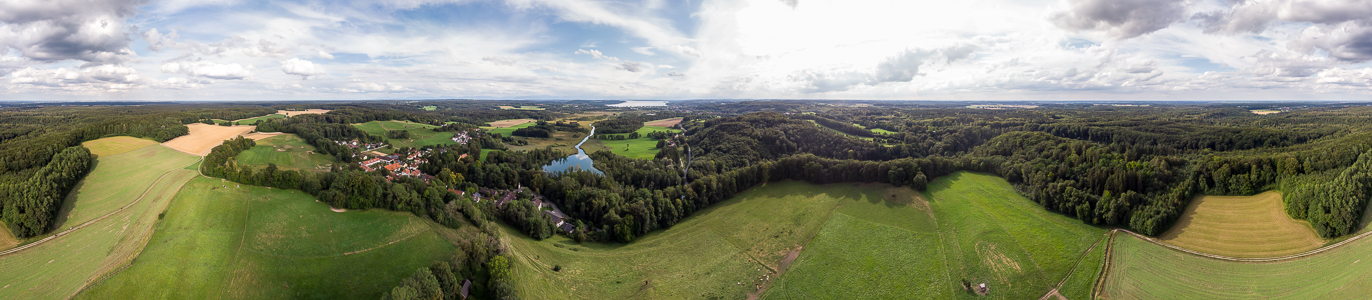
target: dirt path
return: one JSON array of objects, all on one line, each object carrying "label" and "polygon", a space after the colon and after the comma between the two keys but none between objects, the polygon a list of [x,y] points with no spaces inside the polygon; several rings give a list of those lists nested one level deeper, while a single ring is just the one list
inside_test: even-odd
[{"label": "dirt path", "polygon": [[1054,286],[1055,287],[1043,296],[1038,299],[1041,300],[1047,300],[1055,297],[1059,299],[1067,299],[1058,292],[1061,287],[1075,272],[1079,268],[1081,264],[1087,257],[1103,240],[1107,240],[1109,236],[1104,236],[1085,251],[1076,262],[1073,267],[1061,281]]},{"label": "dirt path", "polygon": [[143,200],[148,193],[163,179],[176,169],[164,173],[159,177],[136,199],[132,202],[116,210],[71,228],[35,242],[11,249],[0,252],[0,257],[10,255],[42,244],[54,240],[100,221],[125,210]]}]

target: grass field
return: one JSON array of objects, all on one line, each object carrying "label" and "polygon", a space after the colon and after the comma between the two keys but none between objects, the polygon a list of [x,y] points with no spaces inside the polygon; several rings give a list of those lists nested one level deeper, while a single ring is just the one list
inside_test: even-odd
[{"label": "grass field", "polygon": [[435,111],[437,108],[437,106],[422,106],[421,109],[428,111]]},{"label": "grass field", "polygon": [[[630,158],[639,159],[651,159],[661,150],[656,148],[658,140],[647,137],[647,134],[656,131],[679,132],[680,130],[665,127],[653,126],[645,126],[636,131],[641,137],[636,139],[618,140],[610,140],[592,139],[582,146],[589,154],[600,150],[609,150],[616,154]],[[625,136],[628,134],[616,134],[615,135]]]},{"label": "grass field", "polygon": [[197,157],[161,146],[153,145],[118,154],[98,157],[95,167],[73,190],[66,199],[55,223],[61,226],[56,230],[64,230],[109,213],[132,202],[160,177],[172,170],[181,169],[196,162]]},{"label": "grass field", "polygon": [[[542,241],[534,241],[507,227],[505,238],[516,257],[515,280],[525,299],[672,299],[693,298],[740,299],[755,291],[760,277],[767,275],[779,265],[785,255],[805,244],[814,236],[837,205],[859,201],[864,192],[855,184],[823,186],[794,182],[777,182],[752,189],[697,213],[669,229],[650,233],[627,245],[590,243],[576,244],[561,236]],[[562,266],[561,272],[551,271],[552,266]]]},{"label": "grass field", "polygon": [[1103,267],[1104,259],[1104,252],[1108,241],[1102,235],[1102,240],[1080,261],[1075,272],[1072,273],[1067,280],[1059,290],[1060,294],[1068,299],[1080,299],[1085,300],[1090,299],[1091,291]]},{"label": "grass field", "polygon": [[437,126],[414,123],[406,121],[374,121],[361,124],[352,124],[356,127],[374,135],[386,137],[388,131],[397,130],[410,131],[411,139],[389,139],[390,143],[397,148],[407,147],[416,148],[433,145],[451,145],[456,143],[451,140],[454,134],[453,132],[436,132],[431,129],[439,127]]},{"label": "grass field", "polygon": [[[1103,298],[1112,299],[1362,299],[1372,291],[1372,248],[1368,240],[1359,240],[1320,254],[1294,260],[1266,263],[1245,263],[1224,261],[1187,254],[1152,244],[1129,235],[1118,234],[1102,293]],[[1361,263],[1365,258],[1370,263]]]},{"label": "grass field", "polygon": [[506,137],[512,136],[513,130],[529,127],[536,125],[536,123],[531,120],[529,122],[514,124],[509,126],[503,127],[480,127],[489,133],[500,134]]},{"label": "grass field", "polygon": [[521,106],[517,107],[513,106],[499,106],[500,109],[504,109],[525,110],[545,110],[544,108],[536,106]]},{"label": "grass field", "polygon": [[1194,199],[1171,229],[1158,237],[1165,242],[1200,252],[1236,257],[1274,257],[1299,253],[1318,248],[1326,244],[1306,222],[1292,219],[1285,213],[1281,193],[1270,191],[1252,196],[1204,196]]},{"label": "grass field", "polygon": [[[246,299],[318,298],[325,299],[375,299],[415,271],[437,260],[450,259],[455,247],[439,233],[453,230],[439,227],[407,213],[374,210],[337,213],[300,191],[235,185],[218,179],[200,177],[191,181],[178,194],[142,255],[126,269],[94,285],[76,298],[86,299],[138,299],[161,298],[187,299],[229,298]],[[463,230],[477,230],[469,226]]]},{"label": "grass field", "polygon": [[257,146],[247,150],[238,155],[235,159],[239,164],[264,167],[270,164],[275,164],[281,169],[328,171],[330,166],[335,162],[334,157],[312,152],[316,149],[311,146],[294,134],[283,134],[257,141]]},{"label": "grass field", "polygon": [[243,125],[251,125],[257,121],[261,121],[273,119],[285,118],[288,116],[281,114],[272,114],[264,116],[251,118],[238,120],[233,122]]},{"label": "grass field", "polygon": [[116,136],[83,142],[82,145],[98,156],[106,156],[118,154],[149,146],[158,144],[156,141],[126,136]]},{"label": "grass field", "polygon": [[[159,146],[149,146],[125,153],[100,158],[96,169],[82,181],[73,194],[77,202],[64,205],[64,212],[71,211],[60,230],[95,218],[110,212],[118,212],[65,235],[10,255],[0,257],[0,282],[0,299],[66,299],[78,292],[84,285],[126,264],[137,256],[152,234],[151,230],[163,210],[183,184],[197,175],[196,171],[182,168],[196,160],[191,156]],[[116,166],[127,163],[117,159],[133,160],[137,162],[185,162],[185,164],[138,164],[131,173],[117,173]],[[125,210],[118,209],[132,202]],[[141,194],[143,199],[134,202]],[[182,157],[192,157],[188,161]]]}]

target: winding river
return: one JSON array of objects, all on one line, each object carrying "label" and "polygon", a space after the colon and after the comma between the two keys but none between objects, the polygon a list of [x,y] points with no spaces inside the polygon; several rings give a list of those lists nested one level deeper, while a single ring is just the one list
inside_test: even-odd
[{"label": "winding river", "polygon": [[587,170],[597,174],[604,175],[601,171],[597,169],[593,166],[593,161],[582,148],[582,144],[588,141],[590,137],[594,136],[595,128],[593,125],[590,133],[579,143],[576,146],[578,153],[553,162],[543,167],[543,171],[550,173],[568,171],[569,169],[580,170]]}]

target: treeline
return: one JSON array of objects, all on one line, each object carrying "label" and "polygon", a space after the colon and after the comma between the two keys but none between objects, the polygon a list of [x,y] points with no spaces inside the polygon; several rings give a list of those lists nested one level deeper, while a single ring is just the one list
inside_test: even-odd
[{"label": "treeline", "polygon": [[872,137],[878,135],[865,128],[856,125],[851,122],[843,122],[813,114],[800,114],[795,117],[799,119],[811,120],[819,125],[845,133],[858,136],[867,137]]},{"label": "treeline", "polygon": [[585,132],[588,130],[581,127],[579,123],[574,121],[569,123],[559,121],[555,123],[551,123],[544,121],[537,121],[536,125],[517,129],[512,132],[512,136],[517,136],[541,138],[550,138],[556,131],[577,132]]},{"label": "treeline", "polygon": [[1293,180],[1285,186],[1286,193],[1283,198],[1287,213],[1294,218],[1307,220],[1322,237],[1331,238],[1356,232],[1364,211],[1372,194],[1372,176],[1368,176],[1372,169],[1372,150],[1361,154],[1355,163],[1334,175],[1314,176]]},{"label": "treeline", "polygon": [[73,146],[65,149],[53,157],[46,166],[39,169],[25,182],[0,184],[0,216],[17,238],[28,238],[45,232],[50,228],[68,193],[93,167],[94,157],[89,150],[81,146]]},{"label": "treeline", "polygon": [[635,132],[636,131],[644,126],[645,119],[633,117],[634,118],[620,118],[598,121],[593,124],[597,133],[606,134],[618,134]]}]

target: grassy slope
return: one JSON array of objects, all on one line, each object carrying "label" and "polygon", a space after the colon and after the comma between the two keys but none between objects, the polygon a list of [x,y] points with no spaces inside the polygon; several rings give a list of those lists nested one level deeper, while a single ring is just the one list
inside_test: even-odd
[{"label": "grassy slope", "polygon": [[1089,299],[1094,284],[1103,267],[1104,257],[1104,251],[1107,242],[1102,235],[1102,239],[1091,252],[1087,254],[1079,264],[1075,272],[1074,271],[1060,289],[1059,293],[1069,299]]},{"label": "grassy slope", "polygon": [[158,144],[156,141],[126,136],[112,137],[83,142],[81,145],[87,148],[94,154],[98,156],[106,156],[118,154],[153,145]]},{"label": "grassy slope", "polygon": [[0,257],[0,277],[0,299],[65,299],[76,293],[88,282],[119,268],[138,255],[152,234],[151,230],[159,214],[166,206],[183,183],[197,175],[194,170],[176,169],[169,173],[168,177],[154,185],[145,198],[129,208],[71,233],[15,254]]},{"label": "grassy slope", "polygon": [[[678,132],[681,130],[657,126],[645,126],[636,131],[641,137],[636,139],[620,140],[608,140],[592,139],[582,146],[589,154],[606,148],[616,154],[630,158],[639,159],[652,159],[660,150],[656,148],[657,139],[648,138],[647,134],[656,131]],[[620,135],[628,136],[626,134],[615,134]]]},{"label": "grassy slope", "polygon": [[457,144],[450,139],[454,136],[452,132],[436,132],[431,129],[437,128],[437,126],[400,121],[374,121],[361,124],[354,124],[354,126],[371,134],[383,137],[387,137],[387,132],[391,130],[405,130],[410,132],[411,139],[393,139],[389,140],[391,144],[398,148],[405,147],[410,147],[415,148],[432,145],[446,145]]},{"label": "grassy slope", "polygon": [[[614,299],[637,298],[666,299],[699,298],[739,299],[754,291],[752,283],[777,265],[788,251],[804,244],[813,237],[838,203],[853,201],[861,192],[855,185],[821,186],[795,182],[778,182],[755,188],[695,214],[671,228],[651,233],[628,245],[587,243],[578,245],[560,236],[536,242],[507,228],[505,238],[517,258],[515,271],[519,288],[527,299]],[[560,273],[550,270],[556,264],[563,268]]]},{"label": "grassy slope", "polygon": [[[1117,236],[1111,265],[1103,291],[1105,297],[1111,299],[1343,299],[1365,298],[1372,289],[1372,261],[1368,260],[1372,245],[1367,240],[1357,241],[1321,254],[1295,260],[1270,263],[1237,263],[1205,258],[1179,252],[1146,242],[1131,236],[1122,234]],[[1360,263],[1367,259],[1370,263]]]},{"label": "grassy slope", "polygon": [[1159,236],[1160,240],[1189,249],[1207,253],[1237,257],[1273,257],[1300,253],[1324,246],[1325,241],[1319,237],[1307,222],[1292,219],[1285,213],[1281,193],[1273,191],[1251,196],[1202,196],[1192,201],[1178,221],[1170,230]]},{"label": "grassy slope", "polygon": [[[272,298],[375,299],[417,269],[437,260],[448,259],[455,248],[437,232],[452,230],[438,227],[406,213],[370,211],[331,212],[327,206],[298,191],[235,185],[210,178],[196,178],[182,189],[142,256],[130,267],[83,292],[79,298],[108,299],[180,298],[185,299],[225,298]],[[344,254],[365,249],[373,250],[350,255]]]},{"label": "grassy slope", "polygon": [[64,230],[106,214],[132,202],[160,177],[171,170],[183,168],[196,162],[198,157],[187,154],[158,145],[145,147],[114,155],[99,157],[95,169],[76,186],[66,199],[56,222],[61,225],[59,230]]},{"label": "grassy slope", "polygon": [[276,164],[279,168],[299,170],[320,170],[317,166],[326,166],[323,170],[328,171],[327,166],[334,163],[334,157],[313,152],[315,148],[307,144],[295,134],[284,134],[257,141],[257,146],[243,152],[235,158],[239,164],[260,166],[264,167],[269,164]]}]

